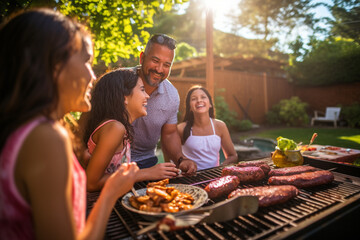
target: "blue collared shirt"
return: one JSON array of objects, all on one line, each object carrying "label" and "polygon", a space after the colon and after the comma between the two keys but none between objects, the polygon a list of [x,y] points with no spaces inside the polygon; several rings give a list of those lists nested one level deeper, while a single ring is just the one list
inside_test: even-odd
[{"label": "blue collared shirt", "polygon": [[180,101],[177,89],[166,79],[160,83],[158,88],[151,94],[147,104],[147,116],[144,116],[135,120],[132,124],[134,128],[134,140],[131,146],[131,161],[140,161],[155,156],[156,146],[160,138],[162,126],[165,124],[177,124],[177,117]]}]

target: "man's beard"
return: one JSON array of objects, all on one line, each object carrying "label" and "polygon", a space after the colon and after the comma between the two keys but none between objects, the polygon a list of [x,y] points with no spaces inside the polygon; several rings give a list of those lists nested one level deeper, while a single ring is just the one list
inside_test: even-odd
[{"label": "man's beard", "polygon": [[[149,72],[146,76],[144,73],[144,76],[146,83],[152,87],[158,87],[161,82],[165,80],[164,75],[165,74],[159,73],[158,73],[154,70],[149,70]],[[160,75],[162,80],[158,82],[152,82],[151,80],[150,73],[152,72]]]}]

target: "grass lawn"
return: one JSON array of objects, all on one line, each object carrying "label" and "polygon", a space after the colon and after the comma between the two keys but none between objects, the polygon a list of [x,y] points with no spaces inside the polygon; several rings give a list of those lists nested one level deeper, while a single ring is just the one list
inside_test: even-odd
[{"label": "grass lawn", "polygon": [[360,149],[360,129],[350,128],[285,128],[281,128],[271,129],[260,131],[255,132],[248,135],[245,132],[242,136],[240,140],[252,137],[270,138],[271,139],[276,140],[277,137],[280,136],[291,139],[298,143],[303,142],[304,144],[308,144],[314,132],[318,133],[318,136],[315,140],[313,144],[325,145],[329,145],[348,148],[356,149]]},{"label": "grass lawn", "polygon": [[163,154],[161,150],[158,150],[156,154],[158,158],[158,163],[164,163],[164,158]]}]

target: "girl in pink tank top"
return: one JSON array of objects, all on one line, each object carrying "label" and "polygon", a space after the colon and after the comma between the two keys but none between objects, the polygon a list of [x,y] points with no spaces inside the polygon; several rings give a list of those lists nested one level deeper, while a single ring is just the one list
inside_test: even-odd
[{"label": "girl in pink tank top", "polygon": [[73,111],[84,112],[90,110],[90,92],[94,78],[90,62],[93,54],[91,38],[82,25],[50,9],[33,9],[14,15],[0,29],[0,125],[2,129],[0,133],[0,239],[22,240],[31,239],[103,239],[107,222],[114,205],[119,198],[130,190],[134,183],[138,168],[135,164],[124,163],[112,176],[105,186],[87,219],[85,219],[86,189],[86,176],[74,154],[71,133],[65,127],[64,116]]},{"label": "girl in pink tank top", "polygon": [[[115,152],[110,162],[105,170],[105,174],[110,174],[114,172],[118,169],[121,164],[126,162],[129,163],[131,159],[130,143],[129,142],[127,138],[125,141],[126,144],[121,151],[119,151]],[[92,136],[102,127],[107,123],[117,121],[113,119],[112,120],[108,120],[99,125],[93,132],[90,136],[87,145],[90,155],[93,155],[93,153],[96,147],[96,143],[93,141]]]},{"label": "girl in pink tank top", "polygon": [[145,91],[143,83],[139,75],[139,68],[128,68],[126,69],[118,69],[110,72],[102,76],[96,83],[92,93],[92,97],[91,101],[92,107],[91,111],[86,115],[87,119],[85,126],[83,141],[87,144],[88,150],[91,156],[86,167],[87,183],[87,191],[100,191],[112,172],[113,174],[123,163],[131,161],[130,152],[130,146],[133,136],[132,121],[147,114],[146,107],[148,96]]},{"label": "girl in pink tank top", "polygon": [[189,89],[186,98],[186,111],[183,123],[178,124],[178,129],[182,142],[182,149],[184,156],[196,162],[198,170],[219,166],[219,153],[221,147],[226,158],[222,165],[224,165],[237,162],[237,154],[234,148],[227,126],[223,121],[215,119],[214,107],[212,99],[208,91],[204,88],[197,85]]}]

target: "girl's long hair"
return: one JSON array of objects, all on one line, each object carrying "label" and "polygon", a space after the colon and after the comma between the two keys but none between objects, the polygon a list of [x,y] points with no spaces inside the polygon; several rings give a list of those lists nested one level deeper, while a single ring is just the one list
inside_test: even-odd
[{"label": "girl's long hair", "polygon": [[125,96],[131,95],[133,90],[137,83],[140,69],[138,67],[134,68],[121,68],[105,74],[96,82],[92,92],[91,104],[92,108],[87,117],[87,123],[85,123],[83,141],[86,145],[90,136],[100,123],[106,120],[114,119],[122,123],[125,127],[127,135],[124,139],[124,142],[127,138],[131,143],[133,139],[133,128],[129,121],[129,114],[125,106]]},{"label": "girl's long hair", "polygon": [[17,14],[1,26],[0,31],[0,123],[2,127],[0,134],[0,149],[2,149],[7,139],[11,133],[21,125],[38,115],[42,115],[50,119],[50,114],[57,108],[59,101],[58,87],[57,84],[58,74],[72,55],[76,52],[81,50],[79,44],[75,44],[77,36],[80,36],[83,43],[85,38],[89,36],[82,26],[69,18],[59,13],[49,9],[34,9]]},{"label": "girl's long hair", "polygon": [[212,98],[209,92],[203,87],[199,85],[195,85],[190,88],[187,93],[186,98],[186,109],[185,116],[183,122],[187,122],[184,129],[183,134],[182,144],[184,144],[189,136],[190,136],[190,131],[194,123],[194,115],[192,111],[190,109],[190,98],[192,93],[196,90],[201,90],[206,94],[209,99],[210,105],[213,106],[209,108],[209,114],[210,118],[215,118],[215,110]]}]

